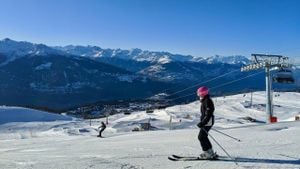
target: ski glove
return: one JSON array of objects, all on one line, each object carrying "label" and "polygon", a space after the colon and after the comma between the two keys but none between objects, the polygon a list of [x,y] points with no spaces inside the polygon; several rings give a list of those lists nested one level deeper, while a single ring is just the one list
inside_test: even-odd
[{"label": "ski glove", "polygon": [[200,128],[203,128],[204,126],[204,124],[200,122],[201,123],[199,123],[196,125]]}]

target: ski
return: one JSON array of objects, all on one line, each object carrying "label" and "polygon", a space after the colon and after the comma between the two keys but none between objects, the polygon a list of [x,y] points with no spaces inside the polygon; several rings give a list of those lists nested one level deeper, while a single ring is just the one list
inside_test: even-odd
[{"label": "ski", "polygon": [[169,156],[168,159],[172,161],[196,161],[201,160],[197,157],[190,157],[176,158]]},{"label": "ski", "polygon": [[182,156],[176,155],[172,154],[174,155],[168,157],[169,160],[174,161],[191,161],[206,160],[218,160],[217,156],[211,159],[206,159],[195,156]]},{"label": "ski", "polygon": [[[194,158],[199,156],[182,156],[174,154],[173,153],[172,157],[177,158]],[[214,153],[214,158],[222,157],[226,157],[224,156],[219,156],[218,154]]]},{"label": "ski", "polygon": [[217,160],[226,161],[230,161],[230,159],[228,159],[228,158],[224,156],[220,156],[216,155],[214,158],[208,159],[201,158],[197,156],[184,156],[176,155],[172,154],[174,155],[168,157],[169,160],[174,161],[206,161],[204,160],[211,161],[219,161]]},{"label": "ski", "polygon": [[172,157],[173,158],[181,159],[184,158],[199,158],[195,156],[182,156],[173,154]]},{"label": "ski", "polygon": [[167,158],[172,161],[199,161],[203,160],[201,161],[207,160],[211,161],[220,160],[218,158],[208,159],[206,159],[198,157],[186,157],[176,158],[171,156]]}]

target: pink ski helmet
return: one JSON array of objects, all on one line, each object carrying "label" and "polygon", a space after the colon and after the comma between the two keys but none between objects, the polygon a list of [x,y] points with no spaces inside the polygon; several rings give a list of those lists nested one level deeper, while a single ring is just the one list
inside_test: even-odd
[{"label": "pink ski helmet", "polygon": [[209,94],[209,89],[207,87],[203,86],[204,87],[200,87],[197,91],[197,95],[200,97],[204,97]]}]

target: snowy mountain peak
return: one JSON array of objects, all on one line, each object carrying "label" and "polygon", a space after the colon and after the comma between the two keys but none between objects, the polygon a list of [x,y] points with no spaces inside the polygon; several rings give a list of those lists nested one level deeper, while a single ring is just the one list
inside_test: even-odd
[{"label": "snowy mountain peak", "polygon": [[0,41],[0,53],[5,54],[9,56],[21,56],[33,54],[36,54],[43,55],[56,53],[55,54],[63,53],[61,51],[54,49],[43,44],[34,44],[29,42],[23,41],[15,41],[8,38],[6,38]]},{"label": "snowy mountain peak", "polygon": [[103,49],[99,47],[95,46],[74,46],[70,46],[60,47],[55,47],[55,48],[74,55],[78,55],[86,57],[93,57],[91,58],[101,57],[116,58],[120,59],[131,60],[141,62],[148,62],[155,63],[164,64],[172,62],[205,62],[209,64],[217,63],[238,64],[246,64],[250,63],[250,59],[244,56],[237,55],[233,56],[223,56],[217,55],[207,58],[198,57],[194,56],[188,55],[173,54],[168,52],[159,52],[137,49],[139,48],[134,48],[129,50],[117,49]]},{"label": "snowy mountain peak", "polygon": [[39,55],[58,54],[67,55],[67,54],[59,50],[54,49],[43,44],[34,44],[29,42],[23,41],[15,41],[8,38],[6,38],[0,41],[0,52],[1,54],[6,56],[6,60],[0,65],[3,65],[16,59],[27,55]]},{"label": "snowy mountain peak", "polygon": [[69,45],[62,47],[58,46],[54,47],[53,48],[70,54],[75,55],[86,57],[97,57],[101,56],[102,50],[101,48],[96,46],[92,46],[88,45],[89,46],[70,45]]},{"label": "snowy mountain peak", "polygon": [[171,61],[171,59],[167,56],[163,56],[165,57],[162,57],[158,59],[158,63],[164,64],[172,62]]},{"label": "snowy mountain peak", "polygon": [[[65,52],[70,54],[93,58],[101,57],[105,58],[116,58],[120,59],[131,60],[141,62],[162,63],[164,64],[169,62],[176,61],[182,62],[189,61],[193,62],[197,61],[200,59],[199,58],[189,55],[172,54],[168,52],[155,52],[146,50],[142,50],[138,48],[134,48],[129,50],[119,49],[121,48],[113,49],[103,49],[99,47],[95,46],[78,46],[68,45],[70,46],[58,47],[54,47],[54,48]],[[204,60],[202,58],[200,60]]]},{"label": "snowy mountain peak", "polygon": [[50,47],[43,44],[34,44],[29,42],[23,41],[16,41],[6,38],[0,41],[0,53],[8,56],[10,60],[27,55],[45,55],[52,54],[73,55],[91,58],[97,58],[101,57],[105,58],[113,58],[137,61],[140,62],[148,62],[153,63],[164,64],[172,62],[202,62],[210,64],[218,63],[235,64],[247,64],[251,62],[247,57],[238,55],[230,56],[223,56],[217,55],[206,58],[198,57],[187,55],[174,54],[167,52],[159,52],[137,49],[139,48],[134,48],[129,50],[117,49],[102,49],[101,47],[88,45],[89,46],[70,45],[61,47],[61,46]]},{"label": "snowy mountain peak", "polygon": [[207,63],[211,64],[215,63],[219,63],[234,64],[248,64],[252,61],[250,59],[244,56],[238,55],[228,56],[224,56],[216,55],[214,56],[213,56],[206,58]]}]

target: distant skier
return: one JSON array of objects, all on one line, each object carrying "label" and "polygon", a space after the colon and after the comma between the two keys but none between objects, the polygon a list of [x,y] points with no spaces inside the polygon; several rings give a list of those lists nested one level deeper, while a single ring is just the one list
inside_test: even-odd
[{"label": "distant skier", "polygon": [[[102,137],[102,132],[106,129],[106,126],[105,123],[103,121],[101,122],[101,126],[98,127],[98,130],[100,129],[99,134],[97,137]],[[100,128],[101,128],[101,129]]]},{"label": "distant skier", "polygon": [[212,145],[208,138],[208,133],[209,131],[212,127],[214,123],[214,110],[215,110],[213,101],[212,100],[210,97],[209,93],[209,89],[206,87],[200,87],[197,91],[197,95],[199,96],[201,104],[201,114],[200,121],[197,125],[200,129],[200,131],[198,137],[199,140],[203,151],[204,152],[200,154],[200,158],[209,159],[210,159],[214,158],[216,154],[214,152],[212,148]]}]

